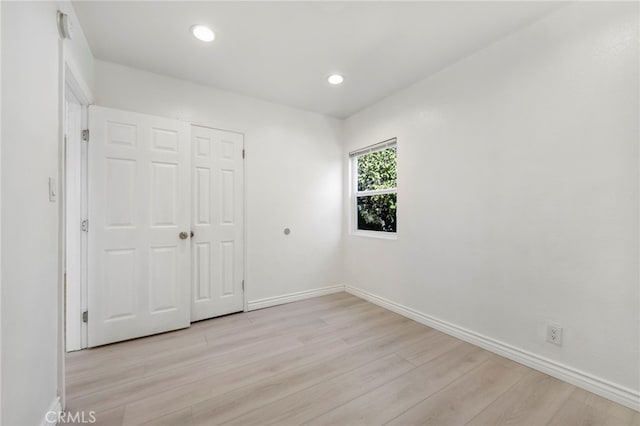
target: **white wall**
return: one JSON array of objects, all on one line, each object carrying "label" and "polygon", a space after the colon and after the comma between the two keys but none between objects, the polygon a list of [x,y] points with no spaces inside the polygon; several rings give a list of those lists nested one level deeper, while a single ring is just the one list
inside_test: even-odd
[{"label": "white wall", "polygon": [[[60,296],[59,243],[59,204],[48,202],[48,177],[59,178],[60,139],[59,135],[61,76],[61,52],[56,20],[57,9],[72,13],[70,2],[2,2],[2,56],[2,128],[1,188],[2,220],[1,252],[2,307],[1,311],[2,425],[32,425],[41,423],[59,395],[59,316],[58,301]],[[65,56],[71,60],[80,77],[91,83],[92,56],[78,25],[73,42],[64,41]]]},{"label": "white wall", "polygon": [[56,5],[52,3],[28,3],[4,2],[2,17],[2,192],[2,373],[2,425],[39,424],[57,394],[57,313],[58,205],[48,201],[48,177],[58,177],[58,40],[56,24]]},{"label": "white wall", "polygon": [[[638,74],[638,4],[597,2],[571,5],[359,113],[345,121],[346,152],[393,137],[398,137],[398,239],[394,241],[348,236],[345,245],[346,283],[439,319],[601,378],[633,396],[640,390],[638,238],[638,143],[639,137]],[[552,320],[565,328],[564,344],[561,348],[544,342],[545,323]]]},{"label": "white wall", "polygon": [[[95,98],[98,105],[174,118],[244,133],[247,157],[245,163],[247,255],[246,280],[247,297],[250,302],[297,292],[342,284],[341,227],[342,210],[342,164],[341,121],[320,115],[290,108],[219,90],[106,62],[96,61]],[[282,234],[285,227],[292,228],[289,237]]]}]

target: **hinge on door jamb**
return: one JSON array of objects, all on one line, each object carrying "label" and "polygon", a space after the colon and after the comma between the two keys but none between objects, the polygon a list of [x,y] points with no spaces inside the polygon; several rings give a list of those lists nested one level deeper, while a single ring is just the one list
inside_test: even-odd
[{"label": "hinge on door jamb", "polygon": [[243,148],[242,153],[242,157],[244,160],[245,156],[245,151]]},{"label": "hinge on door jamb", "polygon": [[84,311],[82,314],[82,321],[83,323],[87,323],[88,321],[88,311]]},{"label": "hinge on door jamb", "polygon": [[242,288],[243,292],[245,288],[245,282],[246,281],[242,280]]},{"label": "hinge on door jamb", "polygon": [[81,223],[81,230],[84,232],[88,232],[89,228],[88,221],[88,219],[83,219]]},{"label": "hinge on door jamb", "polygon": [[88,129],[84,129],[83,131],[82,129],[82,141],[86,142],[90,142],[89,141],[90,134]]}]

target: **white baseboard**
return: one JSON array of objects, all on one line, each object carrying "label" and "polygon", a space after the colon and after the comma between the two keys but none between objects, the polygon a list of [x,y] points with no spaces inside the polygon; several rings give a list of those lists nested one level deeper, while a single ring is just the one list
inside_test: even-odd
[{"label": "white baseboard", "polygon": [[619,385],[540,356],[528,351],[521,349],[425,314],[387,299],[375,295],[366,291],[347,285],[345,291],[356,296],[423,324],[522,364],[547,374],[640,412],[640,393],[631,389]]},{"label": "white baseboard", "polygon": [[[42,426],[56,426],[58,418],[58,413],[62,412],[62,408],[60,398],[56,397],[43,417],[42,422]],[[50,413],[56,413],[55,416]]]},{"label": "white baseboard", "polygon": [[302,300],[315,297],[346,291],[344,285],[334,285],[336,286],[331,286],[282,295],[278,296],[250,301],[247,304],[247,310],[250,311],[278,305]]}]

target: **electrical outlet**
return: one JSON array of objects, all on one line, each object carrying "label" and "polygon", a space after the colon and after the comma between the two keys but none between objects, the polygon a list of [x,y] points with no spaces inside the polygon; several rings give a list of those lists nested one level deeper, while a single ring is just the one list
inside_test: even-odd
[{"label": "electrical outlet", "polygon": [[552,324],[548,324],[547,326],[546,341],[553,344],[560,346],[562,345],[563,330],[560,326]]}]

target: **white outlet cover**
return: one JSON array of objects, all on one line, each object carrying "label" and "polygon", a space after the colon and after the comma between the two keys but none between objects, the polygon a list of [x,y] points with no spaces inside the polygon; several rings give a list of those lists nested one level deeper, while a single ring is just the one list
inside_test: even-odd
[{"label": "white outlet cover", "polygon": [[546,341],[553,344],[560,346],[562,345],[563,335],[563,328],[557,325],[553,324],[548,324],[547,326]]}]

